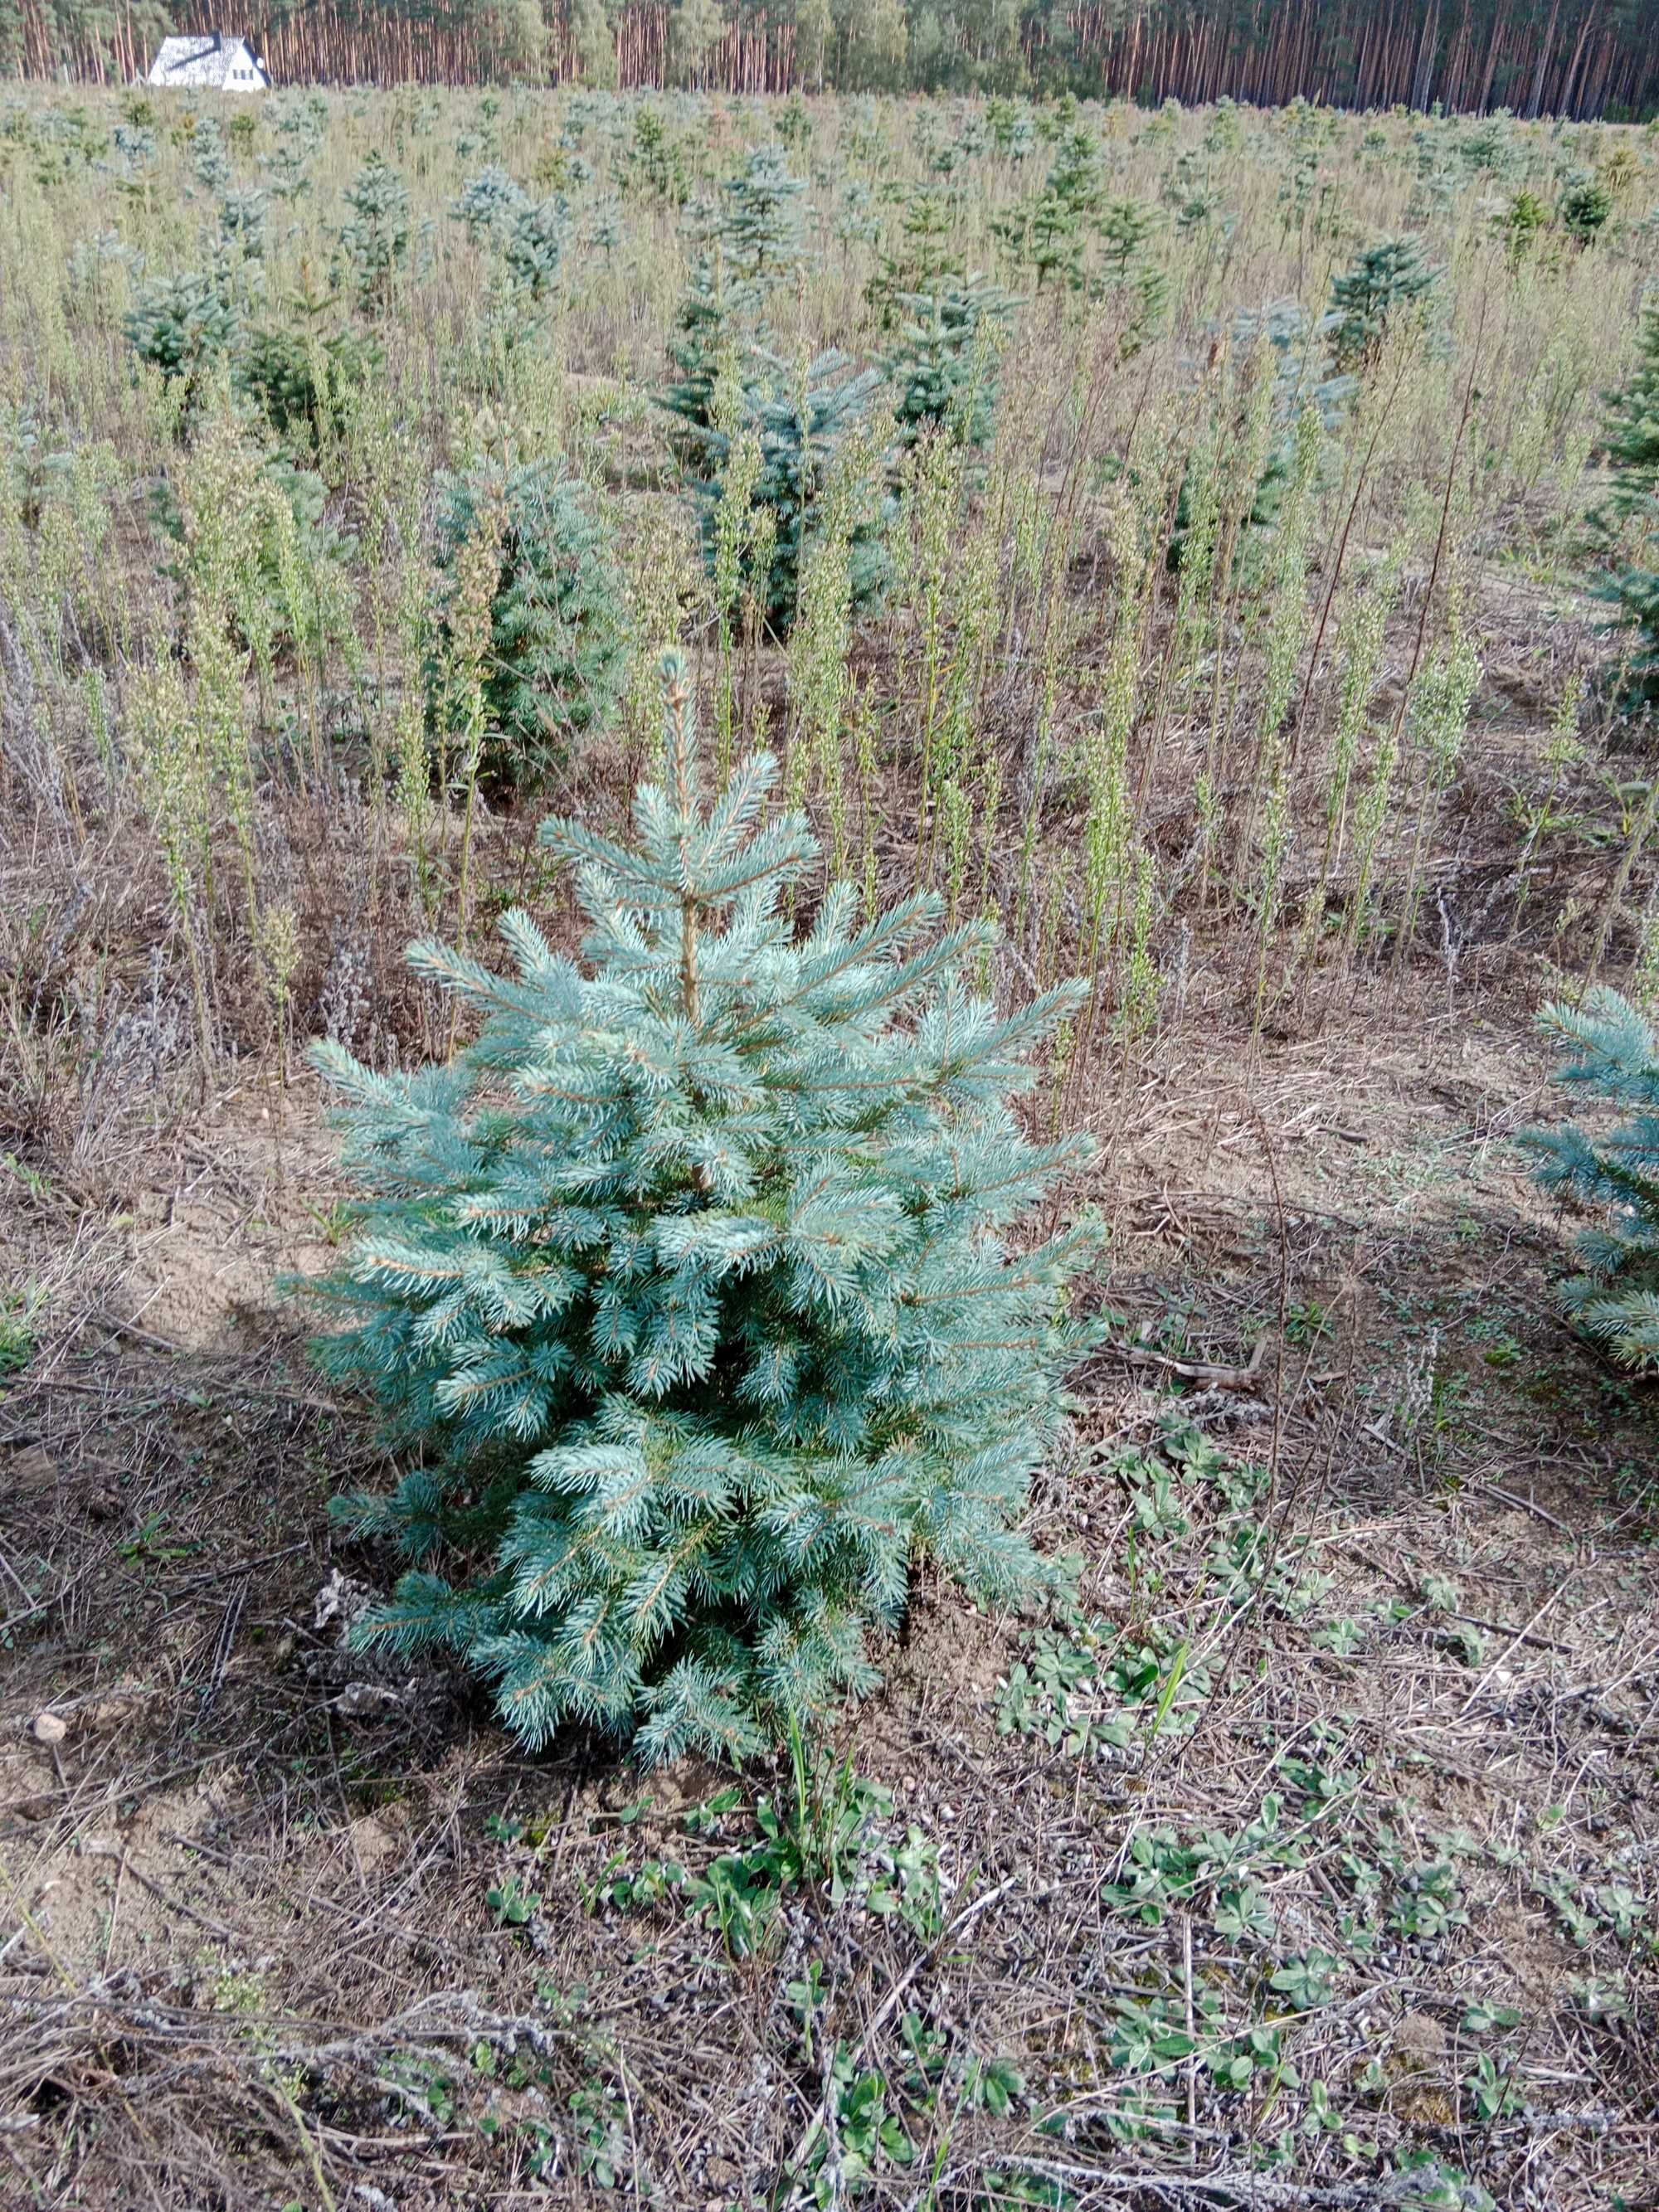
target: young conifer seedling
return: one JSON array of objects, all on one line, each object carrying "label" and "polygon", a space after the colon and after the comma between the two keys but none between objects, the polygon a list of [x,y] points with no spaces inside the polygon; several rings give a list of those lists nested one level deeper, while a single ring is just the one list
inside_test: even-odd
[{"label": "young conifer seedling", "polygon": [[1594,1218],[1575,1240],[1581,1271],[1562,1285],[1562,1303],[1578,1326],[1621,1364],[1650,1376],[1659,1358],[1659,1044],[1650,1020],[1629,1000],[1605,985],[1589,990],[1580,1006],[1548,1005],[1540,1024],[1570,1056],[1557,1074],[1561,1085],[1601,1103],[1635,1109],[1629,1119],[1610,1130],[1589,1131],[1576,1124],[1522,1133],[1522,1141],[1539,1157],[1536,1180],[1557,1198],[1588,1211]]},{"label": "young conifer seedling", "polygon": [[637,791],[631,848],[568,819],[545,824],[544,847],[574,867],[587,928],[582,965],[556,954],[522,911],[501,925],[518,972],[507,979],[436,943],[413,947],[412,964],[483,1015],[478,1040],[453,1063],[398,1078],[374,1074],[331,1044],[316,1059],[349,1097],[347,1160],[374,1192],[345,1267],[319,1287],[345,1323],[319,1346],[327,1372],[367,1384],[414,1463],[392,1493],[341,1501],[350,1529],[394,1538],[413,1564],[368,1632],[403,1649],[447,1645],[492,1680],[502,1720],[531,1747],[574,1722],[633,1737],[650,1760],[694,1750],[740,1757],[877,1679],[866,1637],[897,1625],[923,1556],[987,1599],[1012,1596],[1044,1574],[1017,1524],[1060,1409],[1060,1381],[1089,1334],[1065,1316],[1066,1284],[1094,1241],[1086,1222],[1023,1248],[1009,1230],[1086,1147],[1028,1141],[1008,1100],[1033,1079],[1027,1056],[1077,1000],[1065,988],[1003,1016],[969,984],[985,941],[978,927],[939,933],[939,901],[923,890],[861,923],[853,888],[832,885],[805,928],[791,921],[817,854],[804,816],[767,813],[775,764],[755,757],[710,800],[701,791],[685,663],[669,656],[664,778]]},{"label": "young conifer seedling", "polygon": [[1597,586],[1597,595],[1617,608],[1614,623],[1632,633],[1625,685],[1626,704],[1632,709],[1659,705],[1659,307],[1649,307],[1640,319],[1637,364],[1625,385],[1605,395],[1607,409],[1601,438],[1610,479],[1609,496],[1590,516],[1592,544],[1608,562],[1610,571]]}]

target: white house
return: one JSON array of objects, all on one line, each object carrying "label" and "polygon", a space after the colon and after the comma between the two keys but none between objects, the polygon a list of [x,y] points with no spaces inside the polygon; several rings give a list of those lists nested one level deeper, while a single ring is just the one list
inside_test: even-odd
[{"label": "white house", "polygon": [[270,81],[262,61],[257,58],[246,39],[216,33],[166,37],[161,46],[146,81],[152,87],[197,89],[207,88],[234,93],[254,93],[269,88]]}]

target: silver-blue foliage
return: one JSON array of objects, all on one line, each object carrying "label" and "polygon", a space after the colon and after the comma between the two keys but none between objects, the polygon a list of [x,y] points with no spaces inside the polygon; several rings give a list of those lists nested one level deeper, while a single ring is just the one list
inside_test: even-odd
[{"label": "silver-blue foliage", "polygon": [[484,1017],[477,1042],[452,1064],[398,1078],[374,1074],[331,1046],[317,1058],[349,1097],[347,1162],[374,1193],[344,1268],[320,1286],[344,1324],[319,1346],[328,1371],[368,1383],[416,1462],[392,1493],[341,1501],[353,1529],[393,1537],[415,1563],[370,1630],[403,1647],[447,1644],[492,1678],[503,1720],[532,1747],[569,1722],[600,1725],[658,1759],[694,1748],[736,1756],[876,1677],[866,1637],[898,1623],[922,1555],[987,1598],[1011,1597],[1043,1576],[1017,1524],[1060,1410],[1060,1380],[1089,1333],[1064,1316],[1067,1281],[1094,1240],[1086,1220],[1027,1244],[1015,1225],[1086,1146],[1030,1142],[1008,1102],[1033,1079],[1029,1055],[1075,1001],[1063,988],[1005,1016],[969,986],[983,933],[939,930],[939,902],[923,891],[862,922],[853,888],[832,885],[802,929],[790,917],[817,854],[805,817],[769,811],[775,764],[757,756],[707,802],[700,789],[684,663],[669,657],[665,776],[636,793],[631,847],[567,819],[545,824],[544,847],[573,867],[587,928],[581,966],[554,951],[523,911],[501,925],[518,972],[507,979],[439,943],[415,945],[412,963]]},{"label": "silver-blue foliage", "polygon": [[1564,1303],[1578,1324],[1625,1364],[1650,1371],[1659,1358],[1659,1042],[1648,1019],[1617,992],[1602,986],[1588,992],[1579,1007],[1553,1005],[1544,1010],[1542,1024],[1572,1055],[1557,1075],[1562,1085],[1636,1111],[1621,1125],[1595,1134],[1577,1125],[1525,1133],[1522,1141],[1541,1158],[1536,1179],[1547,1188],[1600,1217],[1575,1239],[1582,1271],[1564,1285]]}]

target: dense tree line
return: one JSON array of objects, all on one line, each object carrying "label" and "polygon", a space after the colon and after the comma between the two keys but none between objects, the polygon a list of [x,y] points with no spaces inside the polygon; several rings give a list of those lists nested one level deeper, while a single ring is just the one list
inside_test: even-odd
[{"label": "dense tree line", "polygon": [[262,0],[252,20],[226,15],[212,0],[0,0],[0,65],[21,76],[121,80],[137,74],[164,30],[216,27],[251,31],[280,81],[580,79],[596,84],[696,83],[725,90],[1057,91],[1196,103],[1222,96],[1272,105],[1299,96],[1345,106],[1410,106],[1636,119],[1659,107],[1659,0]]}]

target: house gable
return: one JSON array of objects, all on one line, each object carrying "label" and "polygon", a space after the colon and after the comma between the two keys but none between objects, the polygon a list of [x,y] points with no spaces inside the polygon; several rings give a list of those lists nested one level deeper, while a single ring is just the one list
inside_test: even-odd
[{"label": "house gable", "polygon": [[168,37],[161,43],[147,81],[155,87],[252,92],[269,88],[270,78],[245,38],[215,33]]}]

